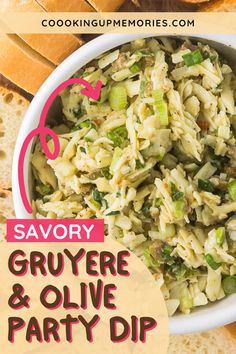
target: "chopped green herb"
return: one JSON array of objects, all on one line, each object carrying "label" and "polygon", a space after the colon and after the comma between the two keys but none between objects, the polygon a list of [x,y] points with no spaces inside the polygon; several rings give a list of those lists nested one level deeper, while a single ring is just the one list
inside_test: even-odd
[{"label": "chopped green herb", "polygon": [[94,189],[93,192],[93,198],[95,201],[100,203],[101,205],[103,198],[104,200],[104,196],[105,194],[103,193],[98,191],[98,189]]},{"label": "chopped green herb", "polygon": [[96,200],[93,199],[95,198],[91,198],[91,200],[90,200],[93,205],[94,205],[96,209],[100,209],[101,207],[101,203],[96,201]]},{"label": "chopped green herb", "polygon": [[92,122],[88,120],[86,121],[84,121],[80,123],[71,129],[71,132],[79,130],[84,128],[95,129],[96,131],[97,127],[96,124],[95,124]]},{"label": "chopped green herb", "polygon": [[201,50],[196,50],[196,51],[189,53],[183,55],[184,62],[188,67],[191,66],[198,64],[199,64],[204,60],[202,55],[200,51]]},{"label": "chopped green herb", "polygon": [[128,132],[125,126],[121,126],[114,129],[110,132],[108,132],[107,137],[114,142],[114,146],[117,147],[121,147],[125,141],[128,137]]},{"label": "chopped green herb", "polygon": [[223,264],[221,263],[217,263],[214,259],[211,254],[206,254],[208,255],[204,255],[206,256],[204,257],[209,266],[214,270],[216,270]]},{"label": "chopped green herb", "polygon": [[96,124],[88,120],[86,121],[82,121],[84,122],[79,123],[78,127],[81,129],[84,128],[95,129],[96,131],[97,127]]},{"label": "chopped green herb", "polygon": [[224,278],[222,282],[222,286],[225,293],[225,294],[229,295],[235,293],[236,293],[236,276],[228,276]]},{"label": "chopped green herb", "polygon": [[174,201],[183,200],[184,198],[184,193],[179,191],[173,182],[171,182],[170,187],[171,185],[172,199]]},{"label": "chopped green herb", "polygon": [[173,251],[173,247],[169,246],[171,245],[165,244],[162,248],[161,252],[162,258],[163,258],[165,262],[167,262],[171,260],[172,260],[172,258],[171,254]]},{"label": "chopped green herb", "polygon": [[182,200],[184,197],[184,193],[179,191],[178,191],[174,193],[173,192],[172,199],[173,201]]},{"label": "chopped green herb", "polygon": [[212,192],[214,191],[214,187],[212,183],[210,181],[206,180],[198,179],[198,188],[201,190],[209,192],[213,193]]}]

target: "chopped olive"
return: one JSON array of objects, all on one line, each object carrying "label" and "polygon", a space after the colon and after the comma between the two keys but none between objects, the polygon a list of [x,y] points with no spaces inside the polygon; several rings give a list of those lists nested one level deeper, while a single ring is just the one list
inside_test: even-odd
[{"label": "chopped olive", "polygon": [[236,276],[228,276],[224,278],[222,282],[222,286],[225,293],[225,294],[229,295],[235,293],[236,293]]},{"label": "chopped olive", "polygon": [[154,204],[157,209],[159,206],[160,206],[162,202],[160,198],[158,198],[156,199]]},{"label": "chopped olive", "polygon": [[84,153],[86,153],[86,149],[83,147],[79,147],[80,151]]},{"label": "chopped olive", "polygon": [[74,117],[79,118],[81,117],[82,113],[81,107],[75,107],[77,108],[73,108],[73,113]]},{"label": "chopped olive", "polygon": [[189,269],[182,263],[175,263],[167,267],[167,272],[173,277],[177,279],[175,280],[180,280],[185,277],[189,276],[191,273],[190,269]]},{"label": "chopped olive", "polygon": [[53,193],[53,189],[51,185],[50,187],[50,185],[41,183],[42,184],[39,184],[36,188],[37,192],[41,193],[40,194],[40,195],[45,196]]},{"label": "chopped olive", "polygon": [[189,216],[189,219],[191,224],[195,224],[197,220],[197,215],[195,210],[194,208]]},{"label": "chopped olive", "polygon": [[210,181],[206,180],[198,179],[198,188],[201,190],[205,191],[210,192],[212,193],[214,190],[214,186]]},{"label": "chopped olive", "polygon": [[112,176],[110,173],[110,168],[108,167],[104,167],[106,168],[102,168],[101,171],[102,176],[109,180],[110,178],[111,180]]},{"label": "chopped olive", "polygon": [[141,163],[140,160],[136,160],[136,165],[137,169],[139,169],[144,168],[145,164]]},{"label": "chopped olive", "polygon": [[145,201],[141,210],[144,216],[148,218],[152,217],[151,216],[150,211],[151,203],[147,201]]},{"label": "chopped olive", "polygon": [[120,213],[120,211],[113,211],[105,215],[108,216],[113,216],[121,214]]}]

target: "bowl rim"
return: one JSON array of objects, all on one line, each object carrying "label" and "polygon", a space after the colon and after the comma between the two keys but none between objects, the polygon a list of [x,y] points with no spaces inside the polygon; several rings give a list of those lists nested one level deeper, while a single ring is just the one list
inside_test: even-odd
[{"label": "bowl rim", "polygon": [[[32,216],[25,211],[21,198],[17,178],[17,169],[20,150],[25,137],[38,125],[39,119],[39,114],[49,95],[60,83],[69,78],[80,68],[101,54],[116,47],[129,42],[138,38],[158,37],[163,36],[168,37],[172,36],[164,33],[160,33],[156,35],[128,34],[106,34],[96,38],[84,45],[73,53],[58,66],[45,81],[34,97],[26,113],[17,138],[13,159],[12,178],[12,185],[13,199],[16,216],[19,219],[32,219]],[[236,306],[232,306],[236,303],[236,294],[219,301],[219,302],[199,308],[188,315],[179,314],[169,319],[170,335],[183,334],[204,331],[230,323],[236,320]],[[211,40],[224,45],[230,46],[236,49],[236,40],[235,35],[191,35],[177,35],[173,34],[173,36],[182,37],[191,37],[200,38],[204,40]],[[29,178],[28,174],[31,144],[25,158],[26,163],[24,172],[25,176],[26,185],[28,189],[27,192],[29,195]]]}]

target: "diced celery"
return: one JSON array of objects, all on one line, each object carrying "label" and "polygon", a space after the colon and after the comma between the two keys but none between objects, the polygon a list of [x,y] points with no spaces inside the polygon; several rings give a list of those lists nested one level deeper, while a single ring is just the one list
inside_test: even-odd
[{"label": "diced celery", "polygon": [[154,89],[152,95],[154,99],[154,103],[160,115],[160,122],[162,126],[166,126],[169,124],[168,113],[168,107],[166,102],[165,102],[163,97],[164,95],[163,91],[161,90],[156,89],[155,91]]},{"label": "diced celery", "polygon": [[181,292],[180,297],[180,311],[184,313],[188,313],[189,311],[193,306],[193,300],[187,287],[184,287]]},{"label": "diced celery", "polygon": [[86,140],[84,141],[93,142],[97,139],[98,135],[95,129],[91,129],[85,136],[84,138]]},{"label": "diced celery", "polygon": [[216,241],[219,246],[221,246],[223,244],[225,237],[225,228],[223,227],[218,227],[220,228],[216,229],[215,236],[216,234]]},{"label": "diced celery", "polygon": [[134,74],[140,72],[141,68],[139,64],[140,63],[136,63],[134,64],[130,67],[130,71]]},{"label": "diced celery", "polygon": [[121,149],[122,148],[116,147],[114,151],[113,157],[112,160],[110,167],[110,173],[113,174],[114,174],[116,165],[118,161],[122,155],[123,154],[123,150]]},{"label": "diced celery", "polygon": [[153,257],[149,249],[146,249],[143,254],[144,258],[145,258],[146,264],[149,268],[151,268],[155,270],[155,269],[159,268],[159,264],[158,260]]},{"label": "diced celery", "polygon": [[236,179],[232,180],[228,185],[228,191],[230,196],[233,201],[236,201]]},{"label": "diced celery", "polygon": [[173,202],[174,206],[174,215],[176,219],[182,219],[184,217],[185,205],[185,201],[183,200],[177,200]]},{"label": "diced celery", "polygon": [[115,111],[119,111],[125,109],[128,103],[127,92],[125,87],[123,86],[113,86],[110,91],[108,99],[109,99],[110,107]]}]

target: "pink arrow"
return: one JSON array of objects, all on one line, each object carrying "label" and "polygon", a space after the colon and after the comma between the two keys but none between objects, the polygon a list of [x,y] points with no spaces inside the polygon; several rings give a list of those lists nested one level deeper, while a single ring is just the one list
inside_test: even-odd
[{"label": "pink arrow", "polygon": [[[97,82],[95,87],[85,80],[81,78],[72,78],[65,81],[56,88],[49,97],[46,102],[42,110],[40,117],[39,126],[28,134],[23,144],[19,155],[18,170],[18,179],[21,197],[25,208],[28,213],[32,213],[32,208],[27,196],[25,185],[24,176],[24,166],[25,158],[27,151],[29,145],[31,141],[35,136],[39,135],[40,140],[42,147],[42,149],[48,159],[54,160],[58,157],[60,150],[60,143],[58,137],[52,129],[45,127],[47,115],[50,107],[60,92],[65,89],[65,88],[74,84],[80,84],[86,87],[81,90],[81,95],[82,94],[97,101],[100,96],[102,86],[102,82],[100,81]],[[48,147],[46,137],[50,136],[53,141],[54,145],[54,150],[51,152]]]}]

